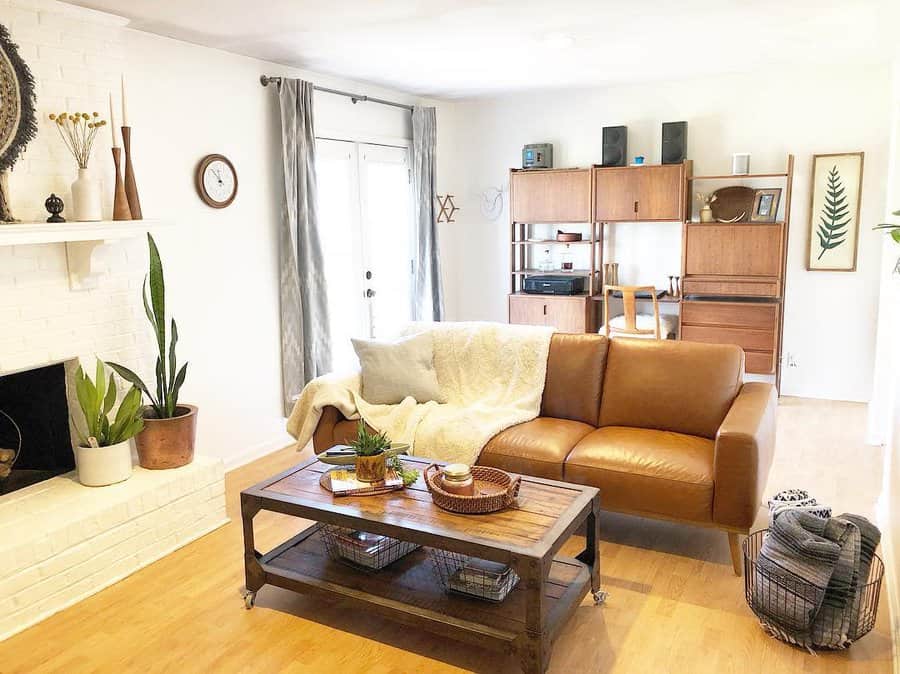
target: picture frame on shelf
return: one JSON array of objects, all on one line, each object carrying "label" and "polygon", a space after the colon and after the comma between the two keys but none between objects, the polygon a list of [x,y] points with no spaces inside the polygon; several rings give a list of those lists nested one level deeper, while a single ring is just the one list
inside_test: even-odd
[{"label": "picture frame on shelf", "polygon": [[813,158],[810,198],[810,216],[808,240],[807,271],[856,271],[862,182],[864,161],[864,152],[816,154]]},{"label": "picture frame on shelf", "polygon": [[782,190],[781,188],[767,188],[756,190],[754,197],[750,218],[750,222],[771,223],[775,222],[777,216]]}]

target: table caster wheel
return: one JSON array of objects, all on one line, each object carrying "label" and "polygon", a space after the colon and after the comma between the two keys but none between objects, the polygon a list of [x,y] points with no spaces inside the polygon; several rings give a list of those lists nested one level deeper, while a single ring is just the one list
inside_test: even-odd
[{"label": "table caster wheel", "polygon": [[608,597],[608,593],[605,591],[599,590],[597,591],[593,591],[592,595],[595,605],[599,605],[605,603]]},{"label": "table caster wheel", "polygon": [[255,603],[256,596],[256,592],[247,591],[243,594],[244,604],[246,609],[249,610],[254,607]]}]

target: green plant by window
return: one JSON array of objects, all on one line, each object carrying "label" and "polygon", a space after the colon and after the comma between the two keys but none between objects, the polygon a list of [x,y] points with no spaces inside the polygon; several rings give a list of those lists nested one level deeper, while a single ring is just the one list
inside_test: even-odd
[{"label": "green plant by window", "polygon": [[107,447],[127,441],[141,431],[144,425],[141,413],[142,402],[140,391],[133,385],[123,398],[112,422],[109,416],[117,400],[117,390],[113,373],[107,378],[103,362],[97,359],[95,381],[91,380],[79,365],[75,375],[76,396],[83,416],[86,432],[83,434],[78,424],[73,421],[79,440],[79,444],[83,447],[94,446],[90,439],[95,439],[98,447]]},{"label": "green plant by window", "polygon": [[171,321],[171,341],[166,345],[165,286],[162,262],[153,237],[148,232],[149,259],[149,273],[144,282],[143,293],[143,302],[146,315],[153,329],[158,349],[156,364],[156,393],[155,397],[139,376],[128,368],[112,362],[108,363],[117,374],[140,389],[150,402],[156,418],[172,418],[176,416],[179,393],[186,377],[187,362],[178,370],[175,349],[178,338],[177,326],[174,317]]},{"label": "green plant by window", "polygon": [[[900,243],[900,224],[882,223],[872,228],[876,230],[882,229],[887,231],[895,242]],[[892,212],[892,215],[900,217],[900,210]]]},{"label": "green plant by window", "polygon": [[375,456],[382,453],[391,447],[391,442],[384,432],[380,433],[369,432],[364,422],[361,419],[358,425],[356,438],[350,442],[350,446],[355,450],[358,456]]}]

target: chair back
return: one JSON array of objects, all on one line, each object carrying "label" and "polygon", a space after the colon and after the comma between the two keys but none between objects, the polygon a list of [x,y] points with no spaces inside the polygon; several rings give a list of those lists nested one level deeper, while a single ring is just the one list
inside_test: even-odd
[{"label": "chair back", "polygon": [[[653,335],[656,340],[661,339],[660,317],[659,308],[655,286],[630,286],[606,285],[603,298],[604,326],[606,336],[610,337],[611,331],[624,335],[640,336],[647,335]],[[654,329],[638,329],[637,324],[636,295],[642,292],[648,292],[653,303]],[[610,297],[612,292],[622,292],[624,310],[625,328],[610,327],[609,309]]]}]

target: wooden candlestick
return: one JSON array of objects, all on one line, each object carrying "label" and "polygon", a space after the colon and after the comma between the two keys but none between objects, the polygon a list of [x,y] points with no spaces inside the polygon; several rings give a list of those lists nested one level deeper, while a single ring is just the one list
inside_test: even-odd
[{"label": "wooden candlestick", "polygon": [[134,174],[131,147],[131,126],[122,125],[121,130],[125,155],[124,188],[132,220],[142,220],[142,213],[138,191]]},{"label": "wooden candlestick", "polygon": [[132,219],[131,213],[125,189],[120,170],[121,156],[121,148],[116,147],[111,148],[115,169],[115,178],[113,220],[119,221]]}]

